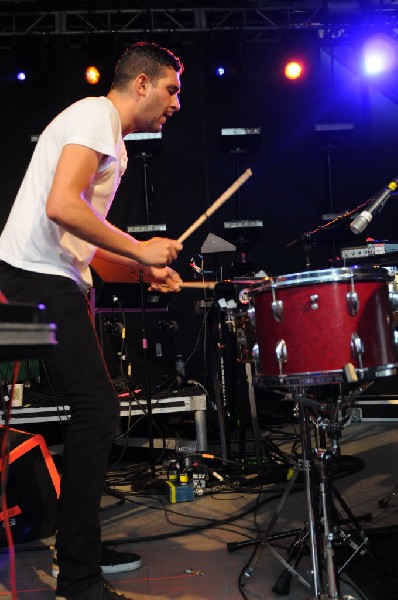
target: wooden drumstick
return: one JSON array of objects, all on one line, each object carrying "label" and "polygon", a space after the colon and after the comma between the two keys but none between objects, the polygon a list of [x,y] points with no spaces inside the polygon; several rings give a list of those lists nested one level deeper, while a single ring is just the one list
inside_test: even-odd
[{"label": "wooden drumstick", "polygon": [[187,288],[206,289],[214,289],[214,288],[217,283],[216,281],[192,281],[190,282],[183,282],[179,283],[179,287],[182,288]]},{"label": "wooden drumstick", "polygon": [[234,194],[241,185],[243,185],[252,174],[251,168],[248,168],[212,205],[177,239],[181,243],[186,239],[210,216],[228,199]]}]

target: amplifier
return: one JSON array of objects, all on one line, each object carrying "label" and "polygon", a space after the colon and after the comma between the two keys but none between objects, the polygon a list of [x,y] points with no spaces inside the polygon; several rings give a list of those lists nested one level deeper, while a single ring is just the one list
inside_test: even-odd
[{"label": "amplifier", "polygon": [[379,256],[388,255],[394,253],[398,253],[398,243],[392,242],[371,242],[366,245],[342,248],[341,247],[340,255],[342,259],[353,259]]}]

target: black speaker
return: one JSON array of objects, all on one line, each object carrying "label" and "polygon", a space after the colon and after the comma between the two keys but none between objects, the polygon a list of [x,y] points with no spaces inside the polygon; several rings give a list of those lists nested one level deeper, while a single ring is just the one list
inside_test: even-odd
[{"label": "black speaker", "polygon": [[[6,490],[8,511],[6,516],[0,511],[0,547],[7,545],[5,526],[5,518],[7,518],[11,527],[14,543],[22,543],[49,537],[55,533],[58,502],[60,487],[60,478],[43,437],[37,434],[32,434],[16,430],[9,429],[9,457],[8,474]],[[0,444],[4,435],[4,427],[0,427]],[[0,462],[0,474],[4,465]]]}]

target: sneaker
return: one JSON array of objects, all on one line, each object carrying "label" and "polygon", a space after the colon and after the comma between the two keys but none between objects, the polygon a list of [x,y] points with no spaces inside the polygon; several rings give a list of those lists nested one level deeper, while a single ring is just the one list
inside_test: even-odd
[{"label": "sneaker", "polygon": [[[139,569],[142,565],[142,558],[138,554],[126,552],[119,552],[102,545],[101,566],[102,572],[107,574],[124,572]],[[52,573],[53,577],[57,577],[59,572],[59,567],[55,550],[54,549],[52,564]]]},{"label": "sneaker", "polygon": [[117,573],[139,569],[142,565],[142,558],[138,554],[126,552],[119,552],[113,549],[108,548],[102,545],[101,566],[102,572],[108,574],[113,573]]},{"label": "sneaker", "polygon": [[103,578],[100,582],[87,590],[69,598],[64,596],[56,595],[54,600],[128,600],[128,598],[119,592],[117,592],[109,582],[104,579]]}]

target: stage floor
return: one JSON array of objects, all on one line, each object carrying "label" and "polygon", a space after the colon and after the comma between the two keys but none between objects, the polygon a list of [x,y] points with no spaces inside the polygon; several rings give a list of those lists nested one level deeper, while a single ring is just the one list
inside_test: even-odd
[{"label": "stage floor", "polygon": [[[143,556],[143,567],[138,571],[106,576],[127,598],[165,600],[172,598],[180,600],[219,599],[237,600],[243,597],[238,588],[239,575],[252,554],[253,546],[246,546],[233,553],[227,552],[227,542],[243,542],[256,537],[265,530],[277,504],[277,500],[269,501],[256,508],[258,496],[238,490],[228,494],[215,494],[198,498],[193,501],[169,504],[165,496],[151,493],[156,489],[149,486],[147,490],[139,490],[119,507],[115,497],[104,495],[103,505],[110,509],[101,511],[103,539],[117,544],[121,550],[137,552]],[[359,591],[350,586],[347,574],[341,577],[341,594],[351,594],[355,599],[394,600],[381,585],[372,586],[377,579],[393,584],[398,576],[395,570],[393,551],[398,535],[391,527],[398,526],[398,498],[393,498],[387,508],[381,509],[378,504],[398,483],[398,425],[391,423],[353,423],[344,429],[341,442],[342,454],[364,460],[365,468],[351,475],[336,480],[335,484],[355,516],[371,512],[374,520],[362,526],[368,531],[382,529],[382,547],[392,549],[382,556],[377,548],[376,561],[359,562],[356,571],[352,573]],[[16,547],[16,564],[18,599],[49,600],[54,597],[54,579],[50,576],[51,556],[49,546],[53,539]],[[243,592],[249,600],[271,600],[279,597],[271,591],[283,567],[266,548]],[[301,526],[306,516],[306,504],[304,492],[300,490],[289,497],[275,528],[282,532]],[[8,556],[3,548],[0,557],[0,598],[11,598],[8,581]],[[287,598],[297,600],[309,598],[309,591],[294,577]],[[304,578],[308,578],[309,557],[304,556],[299,569]],[[261,494],[260,501],[269,499],[272,493]],[[198,571],[204,574],[187,574],[186,570]],[[286,430],[291,431],[291,425],[287,425]],[[280,545],[288,546],[286,540]]]}]

